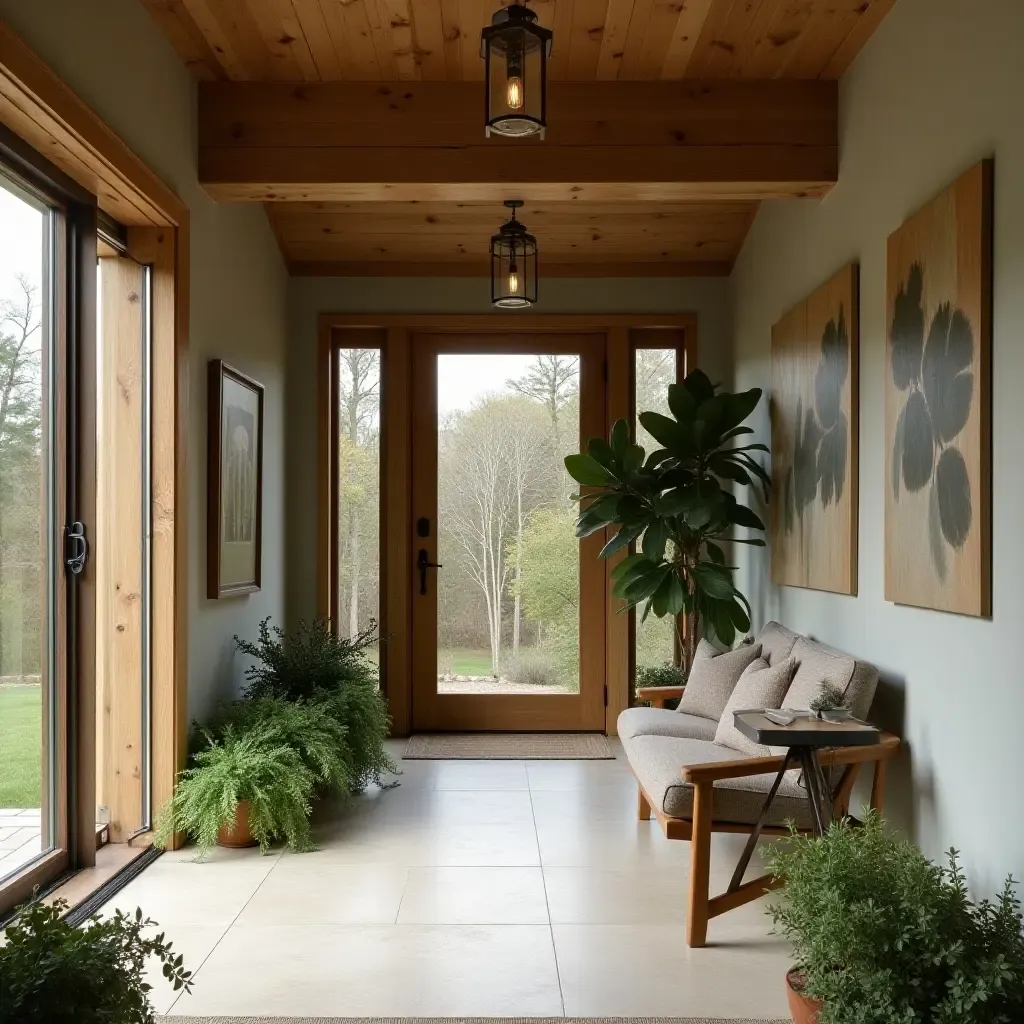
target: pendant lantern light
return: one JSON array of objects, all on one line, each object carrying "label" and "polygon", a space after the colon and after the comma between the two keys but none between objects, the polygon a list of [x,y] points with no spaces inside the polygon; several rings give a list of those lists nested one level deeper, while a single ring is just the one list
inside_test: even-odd
[{"label": "pendant lantern light", "polygon": [[538,279],[537,262],[537,240],[516,217],[516,210],[524,205],[522,200],[505,200],[504,205],[512,211],[510,218],[491,239],[490,246],[491,268],[491,301],[493,306],[504,308],[525,308],[537,302]]},{"label": "pendant lantern light", "polygon": [[481,55],[485,61],[486,118],[485,135],[489,137],[491,133],[511,137],[523,137],[538,134],[543,138],[546,124],[547,61],[551,51],[553,32],[539,25],[536,13],[518,2],[495,11],[491,25],[483,29],[481,39]]}]

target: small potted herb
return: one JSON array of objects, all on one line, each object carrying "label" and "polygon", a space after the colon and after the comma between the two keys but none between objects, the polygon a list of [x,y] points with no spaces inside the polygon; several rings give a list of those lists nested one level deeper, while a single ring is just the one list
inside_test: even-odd
[{"label": "small potted herb", "polygon": [[846,704],[845,693],[843,689],[829,682],[824,682],[817,697],[810,702],[810,711],[816,719],[836,722],[848,720],[851,716]]},{"label": "small potted herb", "polygon": [[833,823],[823,838],[807,838],[794,834],[769,848],[768,869],[785,883],[768,910],[778,930],[792,942],[795,964],[786,979],[793,1020],[801,1024],[1007,1024],[1024,1020],[1024,937],[1020,904],[1010,879],[995,901],[971,899],[955,850],[950,851],[948,869],[931,863],[912,842],[887,837],[880,817],[871,812],[861,827],[844,820]]},{"label": "small potted herb", "polygon": [[162,974],[175,991],[191,989],[191,975],[162,933],[145,939],[142,931],[156,925],[138,910],[131,916],[119,910],[107,919],[94,918],[81,928],[73,927],[62,917],[69,904],[59,899],[51,904],[36,901],[22,908],[6,928],[4,945],[0,945],[0,1020],[28,1024],[154,1024],[153,1010],[148,997],[151,987],[143,978],[147,958],[154,957],[162,964]]}]

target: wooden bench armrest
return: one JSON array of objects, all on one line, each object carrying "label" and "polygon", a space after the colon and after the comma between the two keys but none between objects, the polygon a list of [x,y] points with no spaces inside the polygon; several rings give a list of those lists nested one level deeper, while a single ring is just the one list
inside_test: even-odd
[{"label": "wooden bench armrest", "polygon": [[685,689],[685,685],[645,687],[637,688],[636,695],[638,700],[651,702],[656,707],[664,707],[666,700],[681,698]]},{"label": "wooden bench armrest", "polygon": [[[683,780],[692,784],[775,773],[782,769],[785,759],[783,755],[764,757],[757,757],[683,766],[681,772]],[[899,737],[883,732],[879,744],[822,749],[819,753],[819,759],[822,766],[851,764],[887,760],[899,745]]]}]

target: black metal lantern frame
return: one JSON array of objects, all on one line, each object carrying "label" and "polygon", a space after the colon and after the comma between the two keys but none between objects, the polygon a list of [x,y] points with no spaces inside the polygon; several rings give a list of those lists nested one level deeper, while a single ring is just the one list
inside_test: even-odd
[{"label": "black metal lantern frame", "polygon": [[491,270],[491,305],[501,308],[523,308],[536,304],[538,291],[537,240],[516,217],[516,210],[523,205],[523,200],[506,200],[504,205],[512,211],[511,217],[490,240]]},{"label": "black metal lantern frame", "polygon": [[509,137],[544,136],[546,124],[547,62],[551,51],[553,32],[539,25],[536,13],[522,4],[514,3],[495,12],[491,25],[483,28],[481,38],[481,55],[485,61],[485,135],[489,137],[492,133]]}]

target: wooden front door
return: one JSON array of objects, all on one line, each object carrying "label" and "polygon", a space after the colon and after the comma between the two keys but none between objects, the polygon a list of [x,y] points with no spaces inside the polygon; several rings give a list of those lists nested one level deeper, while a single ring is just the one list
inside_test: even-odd
[{"label": "wooden front door", "polygon": [[574,484],[564,470],[563,459],[593,436],[605,434],[605,334],[555,333],[516,334],[424,333],[412,337],[412,484],[411,521],[413,729],[420,730],[604,730],[605,720],[605,565],[597,558],[604,536],[574,538]]}]

